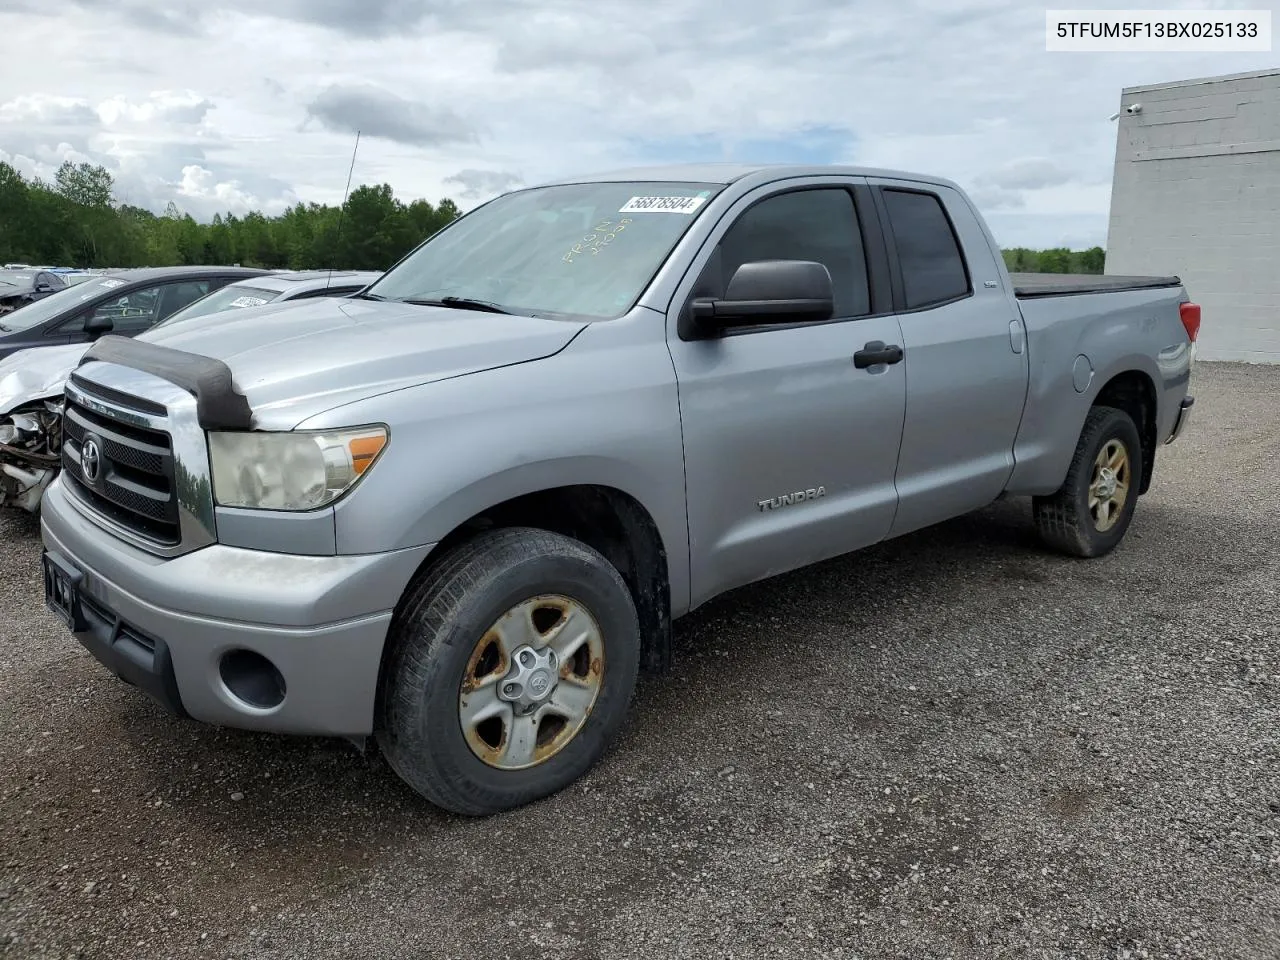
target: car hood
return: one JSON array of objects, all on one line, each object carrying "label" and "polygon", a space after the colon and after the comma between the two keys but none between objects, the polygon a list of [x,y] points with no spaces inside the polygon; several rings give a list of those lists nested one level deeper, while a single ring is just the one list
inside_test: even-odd
[{"label": "car hood", "polygon": [[324,410],[381,393],[512,364],[544,358],[561,350],[585,327],[583,323],[388,302],[334,298],[251,307],[194,318],[142,333],[137,339],[224,361],[230,369],[236,387],[248,400],[259,428],[287,429]]},{"label": "car hood", "polygon": [[28,402],[61,396],[66,378],[75,368],[89,344],[83,343],[21,350],[0,361],[0,415],[11,413],[18,407]]}]

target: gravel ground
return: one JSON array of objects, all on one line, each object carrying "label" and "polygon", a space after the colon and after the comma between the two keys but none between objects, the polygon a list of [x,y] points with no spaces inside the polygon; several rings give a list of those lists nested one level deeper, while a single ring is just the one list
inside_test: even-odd
[{"label": "gravel ground", "polygon": [[1157,477],[1122,548],[1105,559],[1081,563],[1047,555],[1034,543],[1026,503],[1014,502],[724,598],[681,623],[677,672],[643,682],[625,738],[585,780],[556,798],[483,822],[446,816],[419,802],[378,762],[344,744],[213,730],[173,719],[100,669],[43,610],[37,574],[38,525],[23,517],[0,519],[4,580],[0,587],[0,954],[25,957],[643,957],[1268,958],[1280,957],[1280,631],[1276,619],[1280,563],[1280,369],[1201,364],[1195,375],[1196,415],[1188,435],[1160,454]]}]

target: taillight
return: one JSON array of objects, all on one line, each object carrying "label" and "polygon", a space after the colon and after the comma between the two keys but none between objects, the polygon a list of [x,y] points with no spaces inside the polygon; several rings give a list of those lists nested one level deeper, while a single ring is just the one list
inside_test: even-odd
[{"label": "taillight", "polygon": [[1201,323],[1201,307],[1197,304],[1188,302],[1180,304],[1180,318],[1190,341],[1196,343]]}]

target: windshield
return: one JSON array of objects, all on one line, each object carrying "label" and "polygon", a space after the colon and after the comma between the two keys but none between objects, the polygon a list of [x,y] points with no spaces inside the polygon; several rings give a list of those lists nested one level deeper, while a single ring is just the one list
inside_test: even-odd
[{"label": "windshield", "polygon": [[591,319],[613,318],[629,310],[706,203],[724,186],[704,183],[617,182],[558,185],[506,194],[472,211],[427,241],[363,293],[364,297],[409,301],[453,297],[490,302],[511,313]]},{"label": "windshield", "polygon": [[226,310],[260,306],[280,297],[280,292],[239,284],[233,284],[221,288],[205,296],[173,314],[152,329],[168,325]]},{"label": "windshield", "polygon": [[103,276],[58,291],[0,317],[0,324],[10,332],[29,329],[74,308],[79,304],[92,299],[112,289],[124,286],[128,281],[119,278]]}]

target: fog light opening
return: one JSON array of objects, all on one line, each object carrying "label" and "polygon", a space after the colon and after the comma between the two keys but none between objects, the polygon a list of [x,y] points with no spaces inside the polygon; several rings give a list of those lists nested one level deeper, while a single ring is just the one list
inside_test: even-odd
[{"label": "fog light opening", "polygon": [[262,655],[248,650],[240,649],[227,652],[220,659],[219,670],[222,681],[231,694],[248,705],[257,709],[273,709],[284,701],[286,689],[284,678],[274,664]]}]

